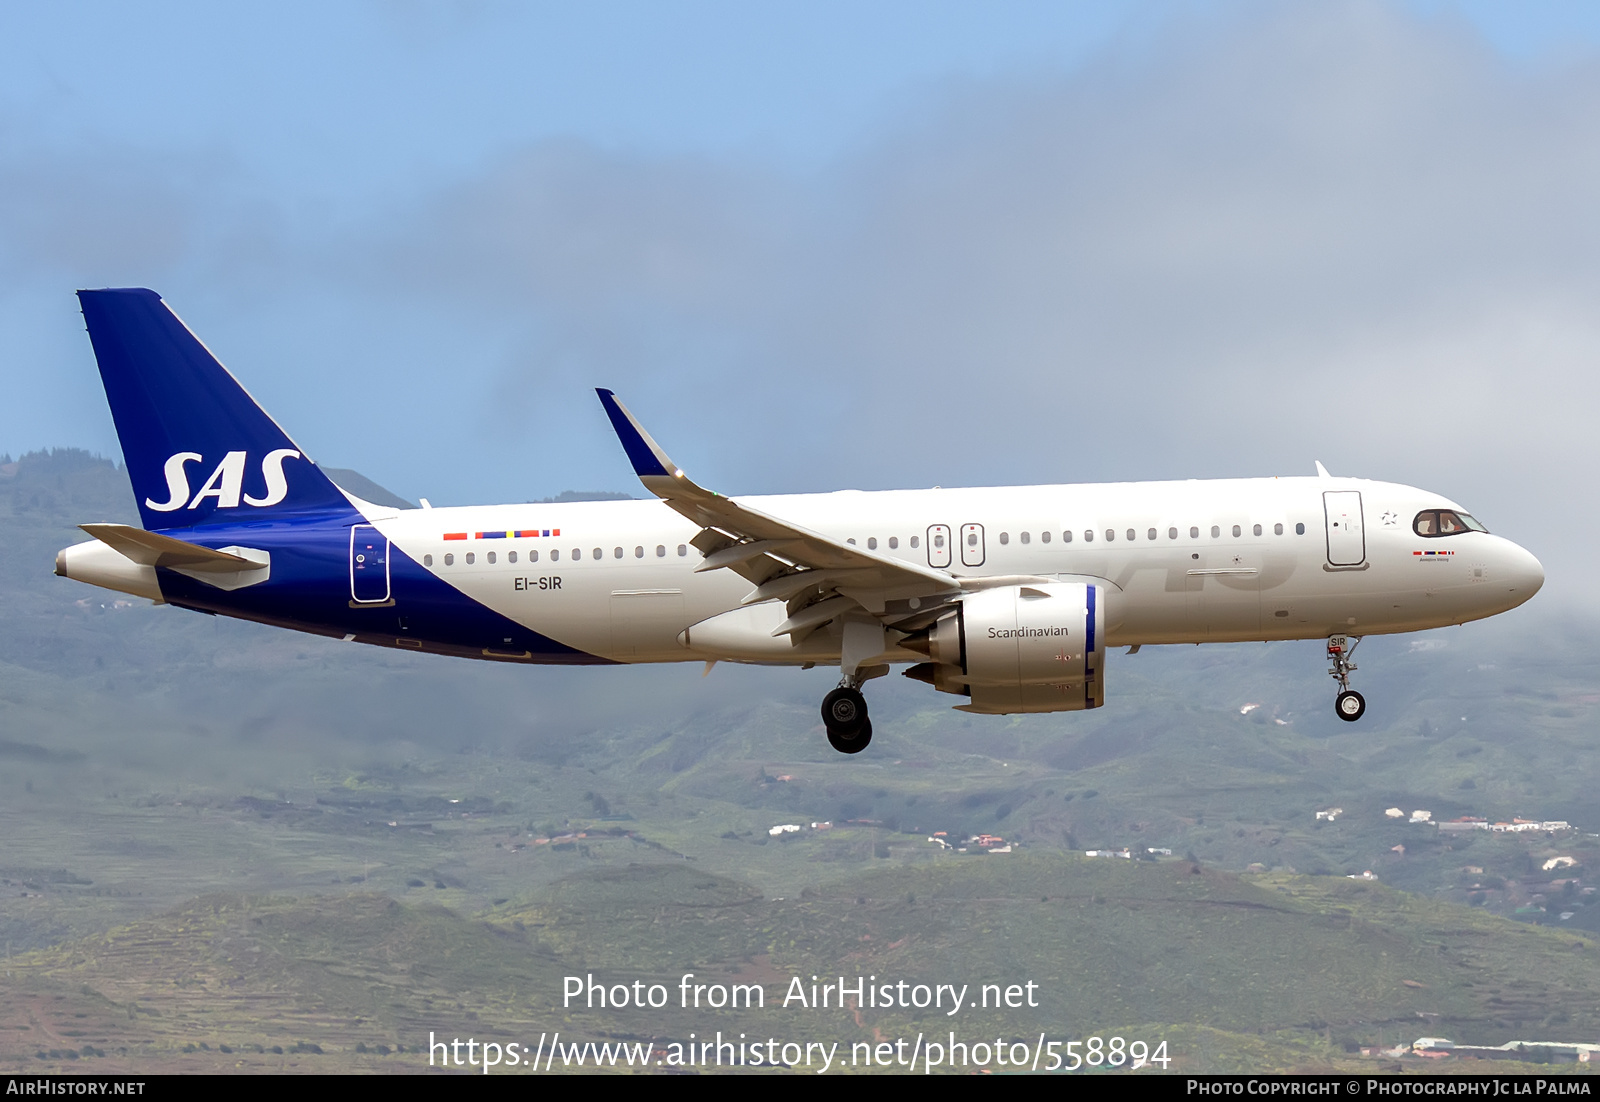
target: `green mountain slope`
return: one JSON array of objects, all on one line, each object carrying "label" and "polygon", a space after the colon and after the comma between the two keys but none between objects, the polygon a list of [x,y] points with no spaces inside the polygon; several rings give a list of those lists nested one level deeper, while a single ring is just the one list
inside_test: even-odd
[{"label": "green mountain slope", "polygon": [[[1112,658],[1108,707],[1093,713],[1003,718],[951,712],[948,699],[896,676],[872,683],[875,744],[858,758],[835,755],[822,738],[816,708],[829,673],[730,668],[514,669],[376,650],[145,604],[50,575],[55,550],[82,537],[78,521],[134,519],[125,476],[83,453],[62,452],[0,465],[0,738],[0,934],[12,958],[14,1058],[63,1048],[84,1020],[139,1059],[318,1065],[305,1041],[364,1068],[396,1059],[353,1047],[411,1045],[422,1028],[553,1029],[558,978],[578,968],[635,977],[898,974],[1040,983],[1050,1006],[994,1019],[994,1028],[1060,1032],[1183,1024],[1204,1067],[1245,1066],[1265,1049],[1279,1065],[1344,1059],[1344,1047],[1442,1033],[1458,1040],[1595,1039],[1591,932],[1600,930],[1591,870],[1600,868],[1600,766],[1592,752],[1600,690],[1600,632],[1541,606],[1468,628],[1363,642],[1358,679],[1371,705],[1360,725],[1336,721],[1317,643],[1150,649]],[[1567,819],[1579,829],[1557,834],[1450,833],[1406,821],[1417,808],[1449,817]],[[570,1019],[594,1035],[654,1036],[686,1025],[654,1014]],[[986,831],[1018,846],[1009,856],[940,849]],[[1084,849],[1124,849],[1155,860],[1083,859]],[[888,1016],[871,1030],[923,1029],[917,1015]]]}]

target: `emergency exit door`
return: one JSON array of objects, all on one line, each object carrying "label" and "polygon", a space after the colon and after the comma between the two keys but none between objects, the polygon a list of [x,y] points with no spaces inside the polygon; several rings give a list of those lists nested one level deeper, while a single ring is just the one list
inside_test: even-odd
[{"label": "emergency exit door", "polygon": [[960,547],[962,564],[968,567],[982,566],[986,557],[983,525],[977,524],[964,524],[960,531]]}]

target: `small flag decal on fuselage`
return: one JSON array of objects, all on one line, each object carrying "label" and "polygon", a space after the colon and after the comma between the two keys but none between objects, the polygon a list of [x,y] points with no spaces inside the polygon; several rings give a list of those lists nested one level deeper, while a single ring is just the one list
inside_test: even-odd
[{"label": "small flag decal on fuselage", "polygon": [[524,530],[482,531],[471,533],[447,533],[442,536],[443,540],[492,539],[558,537],[562,534],[560,529],[526,529]]},{"label": "small flag decal on fuselage", "polygon": [[1417,557],[1440,557],[1453,556],[1456,552],[1453,550],[1417,550],[1412,553]]}]

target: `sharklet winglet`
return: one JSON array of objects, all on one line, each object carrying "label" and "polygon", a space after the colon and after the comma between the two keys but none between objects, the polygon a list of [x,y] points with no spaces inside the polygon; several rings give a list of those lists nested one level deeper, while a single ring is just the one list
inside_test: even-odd
[{"label": "sharklet winglet", "polygon": [[597,388],[597,393],[635,471],[640,478],[671,477],[681,473],[673,462],[611,391],[603,388]]}]

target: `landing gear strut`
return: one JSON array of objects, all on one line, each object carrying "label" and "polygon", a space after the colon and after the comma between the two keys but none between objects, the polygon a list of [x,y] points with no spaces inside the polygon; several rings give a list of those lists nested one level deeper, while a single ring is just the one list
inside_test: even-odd
[{"label": "landing gear strut", "polygon": [[1350,658],[1361,639],[1338,635],[1329,637],[1327,644],[1327,653],[1330,663],[1329,673],[1339,684],[1341,690],[1336,698],[1335,711],[1339,718],[1348,722],[1359,720],[1365,712],[1366,705],[1363,695],[1349,688],[1349,675],[1358,668]]},{"label": "landing gear strut", "polygon": [[841,678],[838,686],[824,698],[821,711],[829,742],[840,753],[855,754],[866,748],[872,738],[872,728],[868,715],[867,703],[859,687],[867,681],[888,674],[889,664],[878,661],[887,649],[886,634],[883,624],[862,610],[844,615],[841,624]]},{"label": "landing gear strut", "polygon": [[839,752],[853,754],[865,749],[872,737],[872,728],[865,699],[859,689],[846,685],[841,685],[826,696],[822,705],[821,712],[830,744]]}]

